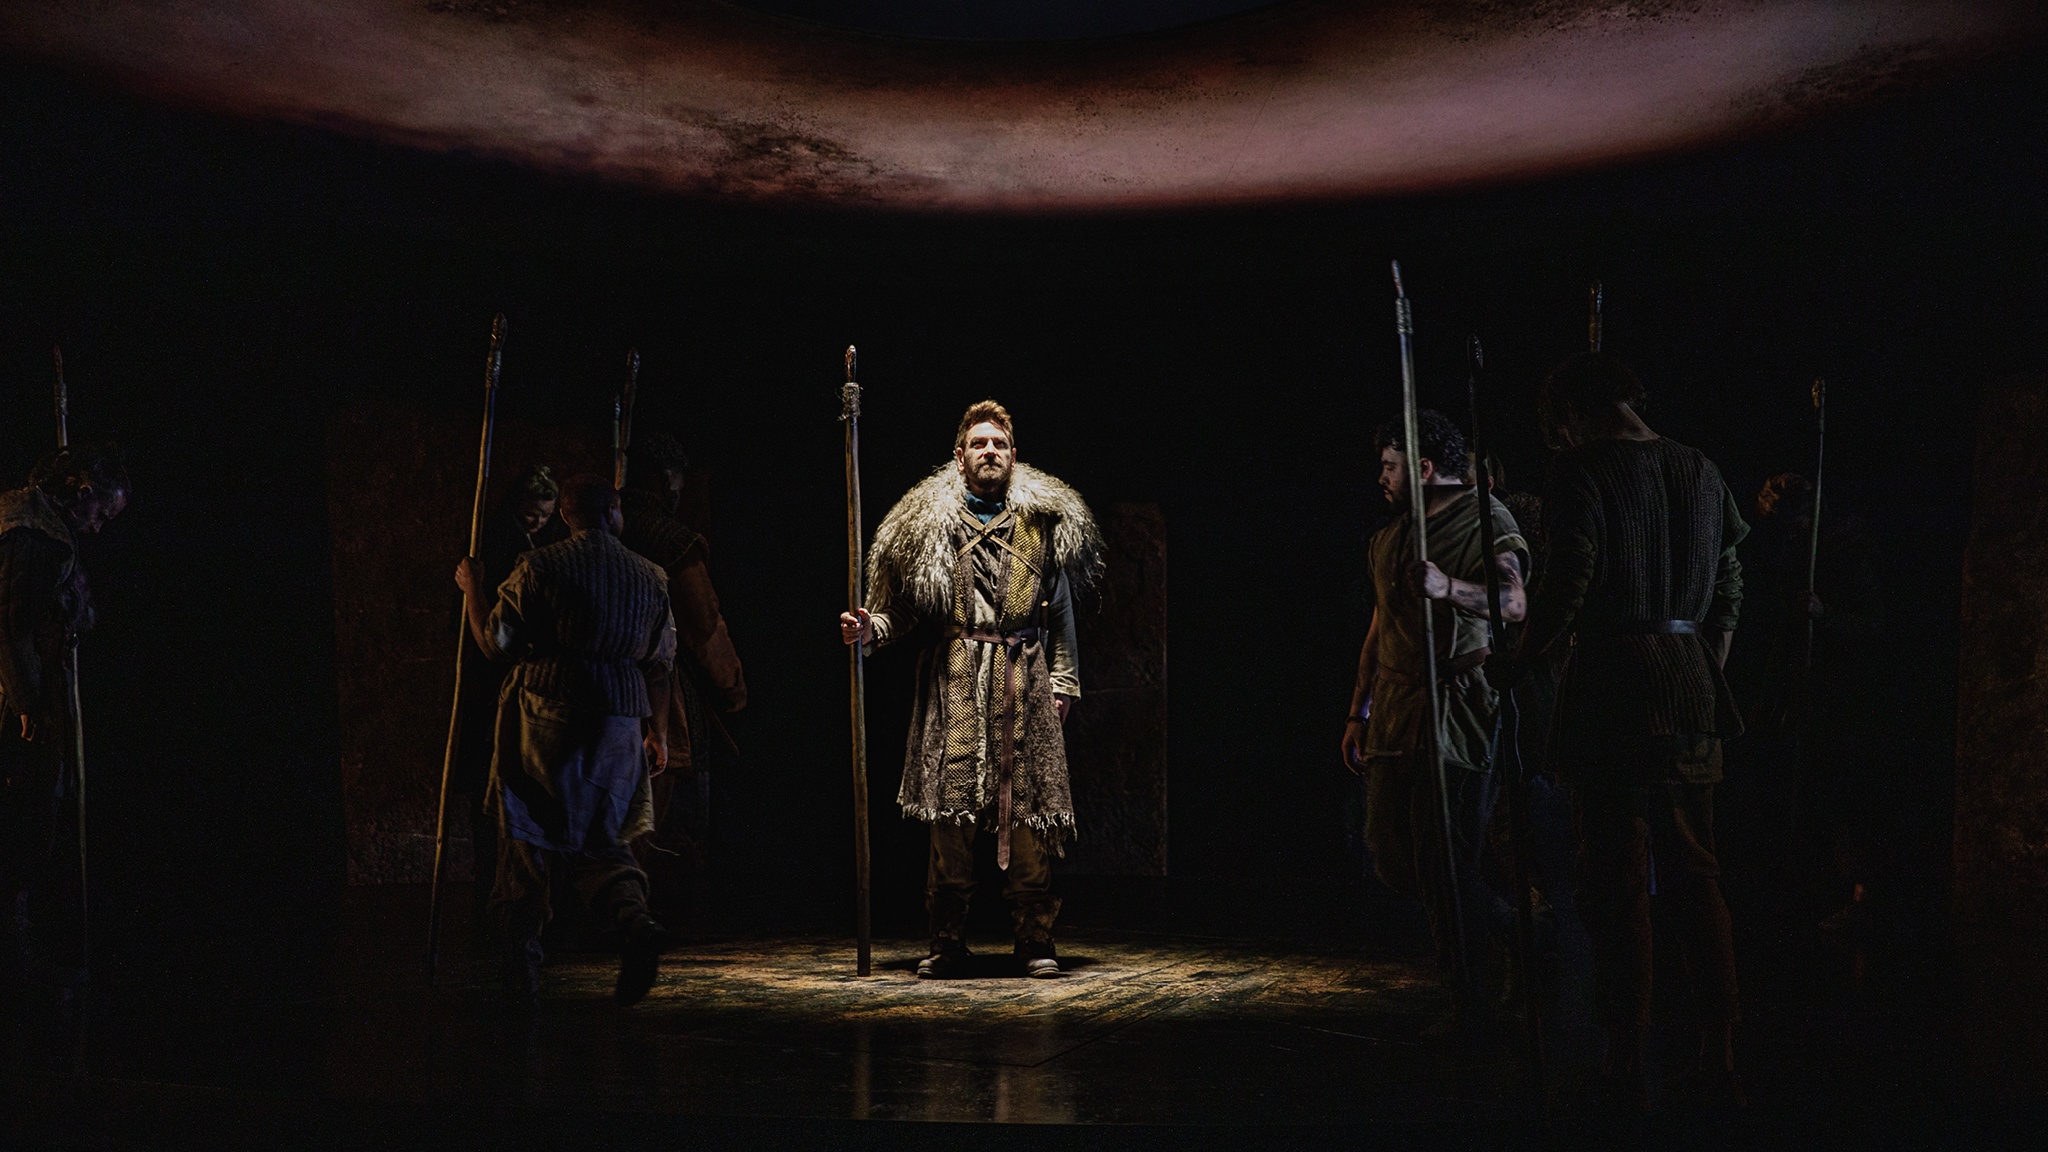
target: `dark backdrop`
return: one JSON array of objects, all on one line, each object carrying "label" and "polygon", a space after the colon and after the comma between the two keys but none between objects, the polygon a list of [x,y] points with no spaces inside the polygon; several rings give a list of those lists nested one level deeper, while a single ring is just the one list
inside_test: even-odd
[{"label": "dark backdrop", "polygon": [[[1652,423],[1720,459],[1738,491],[1811,457],[1809,379],[1831,377],[1831,494],[1876,524],[1898,613],[1887,673],[1901,692],[1882,767],[1929,881],[1944,875],[1952,769],[1958,567],[1967,514],[1970,423],[1980,381],[2040,362],[2044,60],[2035,57],[1778,138],[1616,172],[1428,198],[1163,216],[985,220],[717,208],[149,105],[25,64],[0,68],[0,470],[14,479],[47,437],[48,345],[65,342],[80,434],[119,433],[134,458],[136,503],[89,553],[103,618],[86,651],[102,899],[121,907],[317,908],[340,887],[342,853],[324,437],[328,415],[369,399],[414,406],[431,420],[470,421],[490,314],[511,315],[503,405],[516,418],[602,424],[625,346],[644,352],[642,428],[673,426],[715,478],[718,580],[752,688],[744,766],[721,785],[729,877],[763,908],[838,926],[850,883],[842,652],[830,625],[844,581],[837,381],[842,346],[862,347],[869,518],[942,457],[962,404],[994,394],[1017,412],[1021,451],[1097,501],[1154,501],[1165,511],[1173,573],[1169,766],[1173,873],[1217,882],[1225,902],[1320,890],[1357,872],[1344,835],[1355,792],[1334,754],[1361,628],[1362,540],[1377,503],[1368,431],[1399,396],[1386,260],[1401,258],[1416,305],[1424,393],[1460,404],[1464,334],[1483,332],[1494,368],[1488,412],[1518,484],[1541,472],[1530,404],[1542,369],[1583,342],[1585,282],[1607,282],[1609,347],[1635,362],[1653,391]],[[907,661],[874,662],[877,818],[883,885],[914,885],[917,838],[892,816]],[[396,525],[423,514],[403,496],[388,511]],[[467,498],[423,484],[421,503]]]}]

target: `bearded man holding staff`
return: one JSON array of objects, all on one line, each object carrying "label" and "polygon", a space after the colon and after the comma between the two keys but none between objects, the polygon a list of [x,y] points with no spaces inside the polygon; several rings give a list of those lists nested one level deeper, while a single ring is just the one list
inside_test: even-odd
[{"label": "bearded man holding staff", "polygon": [[[1477,1023],[1475,989],[1457,987],[1459,926],[1451,908],[1462,909],[1466,948],[1495,935],[1501,899],[1483,883],[1479,860],[1498,789],[1490,745],[1498,699],[1480,670],[1487,655],[1487,565],[1497,568],[1503,620],[1520,621],[1526,605],[1522,577],[1527,547],[1507,507],[1487,494],[1483,507],[1467,479],[1471,465],[1464,437],[1452,420],[1433,410],[1418,413],[1418,452],[1432,561],[1414,560],[1413,529],[1405,512],[1372,537],[1368,557],[1377,603],[1361,653],[1341,751],[1346,766],[1367,777],[1366,839],[1377,876],[1390,890],[1420,899],[1429,920],[1441,970],[1454,998],[1454,1013],[1431,1033],[1465,1029]],[[1435,613],[1437,686],[1456,875],[1447,877],[1443,809],[1429,761],[1423,611]],[[1399,422],[1388,422],[1375,435],[1381,487],[1397,512],[1408,508],[1406,442]],[[1477,531],[1482,507],[1493,523],[1494,557],[1484,557]]]},{"label": "bearded man holding staff", "polygon": [[1102,543],[1094,518],[1079,493],[1047,474],[1017,462],[1011,416],[993,400],[969,406],[958,425],[953,459],[907,493],[882,521],[869,554],[867,607],[839,615],[843,642],[873,649],[908,636],[921,621],[937,623],[939,633],[919,657],[917,690],[899,801],[905,815],[932,825],[927,897],[932,949],[917,971],[923,979],[956,976],[967,956],[963,930],[974,885],[974,842],[982,832],[994,836],[1015,931],[1015,954],[1032,978],[1060,975],[1051,929],[1061,902],[1051,891],[1051,859],[1075,830],[1062,726],[1080,692],[1072,597],[1100,577]]}]

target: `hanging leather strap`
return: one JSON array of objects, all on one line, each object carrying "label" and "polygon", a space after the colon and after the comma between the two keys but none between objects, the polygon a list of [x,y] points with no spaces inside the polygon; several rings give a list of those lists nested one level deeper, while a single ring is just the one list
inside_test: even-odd
[{"label": "hanging leather strap", "polygon": [[1011,857],[1011,820],[1017,703],[1016,690],[1016,666],[1022,651],[1022,641],[1013,641],[1003,646],[1005,683],[1003,708],[1002,745],[999,760],[999,784],[997,858],[999,868],[1007,872]]}]

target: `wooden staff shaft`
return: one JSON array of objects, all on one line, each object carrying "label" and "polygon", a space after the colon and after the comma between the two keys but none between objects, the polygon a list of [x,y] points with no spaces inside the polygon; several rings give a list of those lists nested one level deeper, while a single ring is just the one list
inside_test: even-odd
[{"label": "wooden staff shaft", "polygon": [[[1473,994],[1459,879],[1459,863],[1448,777],[1442,743],[1442,710],[1438,684],[1433,605],[1426,598],[1421,604],[1426,715],[1426,741],[1429,764],[1437,784],[1445,854],[1444,899],[1453,923],[1454,967],[1461,1001]],[[1403,286],[1398,261],[1391,266],[1396,290],[1396,315],[1402,363],[1404,455],[1414,557],[1419,563],[1429,561],[1426,502],[1420,472],[1421,446],[1413,351],[1412,311]]]},{"label": "wooden staff shaft", "polygon": [[[450,789],[461,724],[463,665],[467,642],[467,603],[462,620],[458,623],[453,701],[439,786],[431,879],[427,953],[427,979],[431,987],[437,975],[440,920],[439,907],[443,876]],[[494,318],[486,368],[484,414],[466,556],[475,557],[479,551],[484,505],[489,479],[495,421],[495,403],[501,371],[506,322],[502,313]]]},{"label": "wooden staff shaft", "polygon": [[[1529,865],[1530,824],[1527,788],[1518,751],[1510,743],[1505,750],[1517,753],[1504,758],[1503,739],[1519,739],[1519,727],[1505,734],[1500,717],[1513,711],[1512,688],[1501,691],[1490,758],[1491,765],[1512,764],[1513,772],[1500,773],[1500,784],[1507,790],[1512,881],[1516,904],[1517,947],[1521,972],[1520,986],[1525,1030],[1524,1038],[1532,1088],[1540,1101],[1545,1084],[1541,1018],[1536,973],[1536,936]],[[1472,436],[1470,444],[1479,507],[1477,524],[1485,572],[1490,648],[1499,651],[1507,639],[1491,503],[1492,480],[1480,436],[1478,377],[1483,368],[1483,350],[1476,334],[1470,340],[1468,398]]]},{"label": "wooden staff shaft", "polygon": [[[1811,393],[1817,416],[1816,468],[1813,480],[1809,561],[1806,579],[1806,590],[1809,596],[1809,606],[1805,613],[1802,666],[1809,671],[1813,660],[1815,634],[1815,621],[1810,609],[1810,599],[1817,589],[1817,574],[1821,535],[1821,502],[1825,460],[1825,379],[1816,379]],[[1810,694],[1810,677],[1807,687]]]},{"label": "wooden staff shaft", "polygon": [[[74,631],[68,637],[65,669],[67,718],[77,832],[78,876],[79,885],[81,969],[89,970],[90,914],[87,827],[85,746],[83,733],[79,635]],[[59,451],[69,449],[68,419],[69,414],[68,389],[61,346],[52,346],[55,371],[54,403]]]},{"label": "wooden staff shaft", "polygon": [[[857,639],[850,647],[850,702],[853,761],[856,900],[857,975],[864,978],[871,974],[871,885],[868,776],[863,644]],[[865,610],[862,511],[859,465],[859,424],[861,388],[857,381],[857,351],[852,345],[845,352],[845,383],[842,390],[847,496],[848,559],[847,582],[849,610],[858,615]]]},{"label": "wooden staff shaft", "polygon": [[627,357],[628,379],[615,405],[614,442],[614,487],[623,491],[632,436],[633,416],[637,390],[637,381],[641,360],[637,349],[630,349]]}]

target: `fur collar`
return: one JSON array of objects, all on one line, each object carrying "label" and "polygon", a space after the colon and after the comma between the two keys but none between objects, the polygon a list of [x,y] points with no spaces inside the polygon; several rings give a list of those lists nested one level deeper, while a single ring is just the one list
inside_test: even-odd
[{"label": "fur collar", "polygon": [[[951,609],[955,559],[954,542],[967,490],[956,463],[949,460],[904,495],[881,521],[868,557],[869,589],[890,588],[925,616],[942,616]],[[1019,462],[1014,466],[1006,505],[1018,517],[1038,515],[1053,519],[1053,562],[1063,569],[1076,596],[1091,590],[1103,569],[1103,542],[1094,516],[1079,493],[1055,477]]]}]

